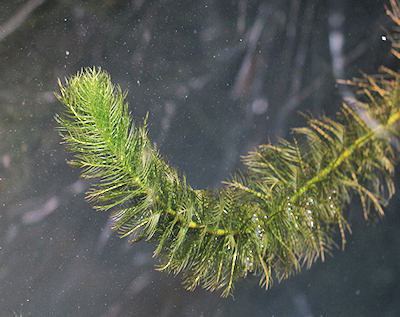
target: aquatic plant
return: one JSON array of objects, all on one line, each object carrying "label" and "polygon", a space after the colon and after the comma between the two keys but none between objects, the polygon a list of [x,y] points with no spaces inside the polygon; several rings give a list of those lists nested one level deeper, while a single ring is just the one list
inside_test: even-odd
[{"label": "aquatic plant", "polygon": [[[191,290],[199,285],[210,290],[222,290],[223,297],[231,294],[235,281],[251,273],[260,276],[260,284],[268,288],[274,278],[282,280],[319,259],[323,260],[335,245],[334,232],[339,229],[343,248],[346,242],[346,233],[351,228],[346,220],[347,206],[353,197],[359,196],[365,219],[385,214],[383,208],[394,193],[393,174],[399,152],[400,122],[400,74],[383,66],[378,74],[347,82],[356,86],[359,93],[359,100],[343,104],[335,120],[324,116],[318,119],[308,116],[306,127],[293,129],[292,140],[282,140],[277,144],[263,144],[242,159],[246,169],[228,181],[218,190],[195,190],[187,183],[186,179],[164,160],[147,135],[147,118],[141,127],[132,121],[125,99],[126,95],[118,85],[114,85],[106,72],[96,67],[83,69],[60,85],[59,99],[65,106],[65,112],[57,117],[60,132],[69,150],[75,154],[71,164],[82,169],[82,177],[95,180],[86,197],[99,211],[112,211],[113,227],[120,235],[134,241],[145,239],[156,243],[154,255],[160,259],[159,269],[177,274],[182,272],[185,287]],[[400,6],[393,0],[388,15],[400,27]],[[394,55],[400,57],[396,32],[392,37]]]}]

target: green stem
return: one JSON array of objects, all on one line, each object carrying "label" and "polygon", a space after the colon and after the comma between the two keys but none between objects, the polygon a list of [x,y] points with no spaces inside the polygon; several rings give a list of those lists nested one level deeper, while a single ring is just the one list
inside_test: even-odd
[{"label": "green stem", "polygon": [[171,215],[172,216],[177,217],[178,221],[182,223],[187,224],[188,228],[193,229],[202,230],[205,228],[206,233],[218,236],[232,235],[236,234],[236,232],[224,229],[216,228],[209,228],[204,225],[199,224],[193,221],[188,222],[183,219],[180,215],[178,215],[176,211],[172,210],[167,210],[167,213]]},{"label": "green stem", "polygon": [[[344,150],[341,154],[319,173],[308,181],[294,193],[290,200],[290,202],[294,203],[305,193],[318,183],[324,180],[358,149],[360,148],[373,138],[375,135],[393,125],[398,121],[400,121],[400,112],[397,112],[390,116],[386,124],[378,126],[364,135],[358,138],[351,146]],[[218,236],[233,235],[237,233],[229,230],[217,228],[206,228],[206,233]],[[186,224],[192,229],[196,229],[200,230],[205,228],[205,226],[192,221]],[[172,210],[168,210],[167,213],[177,218],[177,215],[180,222],[185,223],[185,220]],[[262,194],[255,194],[255,191],[248,189],[242,189],[246,191],[251,191],[251,193],[260,198],[264,198]],[[267,223],[271,221],[278,212],[276,212],[270,216]]]},{"label": "green stem", "polygon": [[386,124],[378,126],[364,135],[360,137],[348,148],[344,150],[341,154],[319,173],[312,178],[308,181],[294,193],[290,200],[293,203],[297,201],[303,194],[309,190],[315,185],[320,182],[324,180],[336,169],[349,157],[358,149],[364,145],[370,140],[377,134],[381,131],[384,130],[393,125],[400,120],[400,112],[396,112],[396,113],[390,116]]}]

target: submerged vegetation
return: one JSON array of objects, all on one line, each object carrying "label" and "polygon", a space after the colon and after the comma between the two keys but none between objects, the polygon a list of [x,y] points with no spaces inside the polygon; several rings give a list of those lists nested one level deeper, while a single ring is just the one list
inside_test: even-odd
[{"label": "submerged vegetation", "polygon": [[[247,169],[230,180],[218,191],[193,189],[179,173],[165,162],[147,135],[147,119],[141,127],[134,123],[129,113],[124,92],[112,83],[108,74],[99,68],[84,69],[61,85],[59,99],[66,107],[65,113],[57,117],[61,134],[69,149],[75,156],[71,163],[83,170],[82,177],[97,180],[86,196],[98,210],[112,212],[114,230],[133,241],[144,239],[158,243],[154,253],[161,261],[158,269],[183,275],[185,288],[192,289],[199,285],[210,290],[221,290],[225,297],[232,292],[235,281],[249,274],[260,275],[260,284],[268,288],[274,278],[281,280],[300,270],[303,265],[309,266],[318,259],[324,260],[334,245],[334,232],[339,229],[342,247],[346,241],[345,235],[350,228],[346,220],[346,207],[353,197],[359,196],[365,219],[384,215],[383,207],[394,193],[393,177],[395,164],[398,159],[400,130],[400,73],[383,67],[378,75],[350,81],[360,92],[359,100],[343,104],[335,120],[325,117],[318,119],[308,116],[306,127],[294,129],[292,140],[281,140],[277,145],[263,144],[242,159]],[[389,16],[400,27],[400,8],[393,0]],[[399,45],[395,33],[392,37],[394,54],[397,58]]]}]

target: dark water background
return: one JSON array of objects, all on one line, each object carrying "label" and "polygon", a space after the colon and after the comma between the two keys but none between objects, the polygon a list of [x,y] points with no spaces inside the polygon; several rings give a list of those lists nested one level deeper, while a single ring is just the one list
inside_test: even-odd
[{"label": "dark water background", "polygon": [[261,143],[288,135],[290,127],[303,124],[298,111],[333,114],[337,111],[341,98],[352,93],[335,85],[336,78],[350,78],[363,72],[374,73],[381,64],[394,65],[389,53],[389,43],[382,38],[391,25],[384,12],[384,1],[368,0],[273,0],[267,1],[243,0],[98,0],[84,1],[62,0],[0,0],[0,316],[333,316],[400,316],[400,229],[399,194],[391,201],[384,219],[371,224],[364,224],[357,203],[349,207],[353,231],[345,252],[335,249],[334,256],[265,292],[252,277],[238,283],[233,298],[224,299],[199,289],[192,293],[183,290],[179,279],[153,270],[152,246],[149,242],[131,246],[110,232],[106,214],[97,213],[85,202],[83,193],[88,184],[79,180],[79,173],[65,164],[68,157],[55,130],[54,115],[62,109],[53,96],[57,79],[74,73],[84,66],[100,66],[111,73],[113,80],[129,91],[130,108],[138,122],[149,112],[150,135],[168,161],[187,175],[190,182],[195,188],[216,187],[240,165],[240,156]]}]

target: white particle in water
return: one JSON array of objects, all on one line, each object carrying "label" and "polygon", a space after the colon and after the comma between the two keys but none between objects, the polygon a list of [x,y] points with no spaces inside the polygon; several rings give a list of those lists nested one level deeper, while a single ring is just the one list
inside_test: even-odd
[{"label": "white particle in water", "polygon": [[388,38],[384,35],[381,36],[382,41],[386,41],[387,39]]},{"label": "white particle in water", "polygon": [[67,51],[65,51],[65,55],[68,56],[70,55],[70,53],[67,49]]}]

